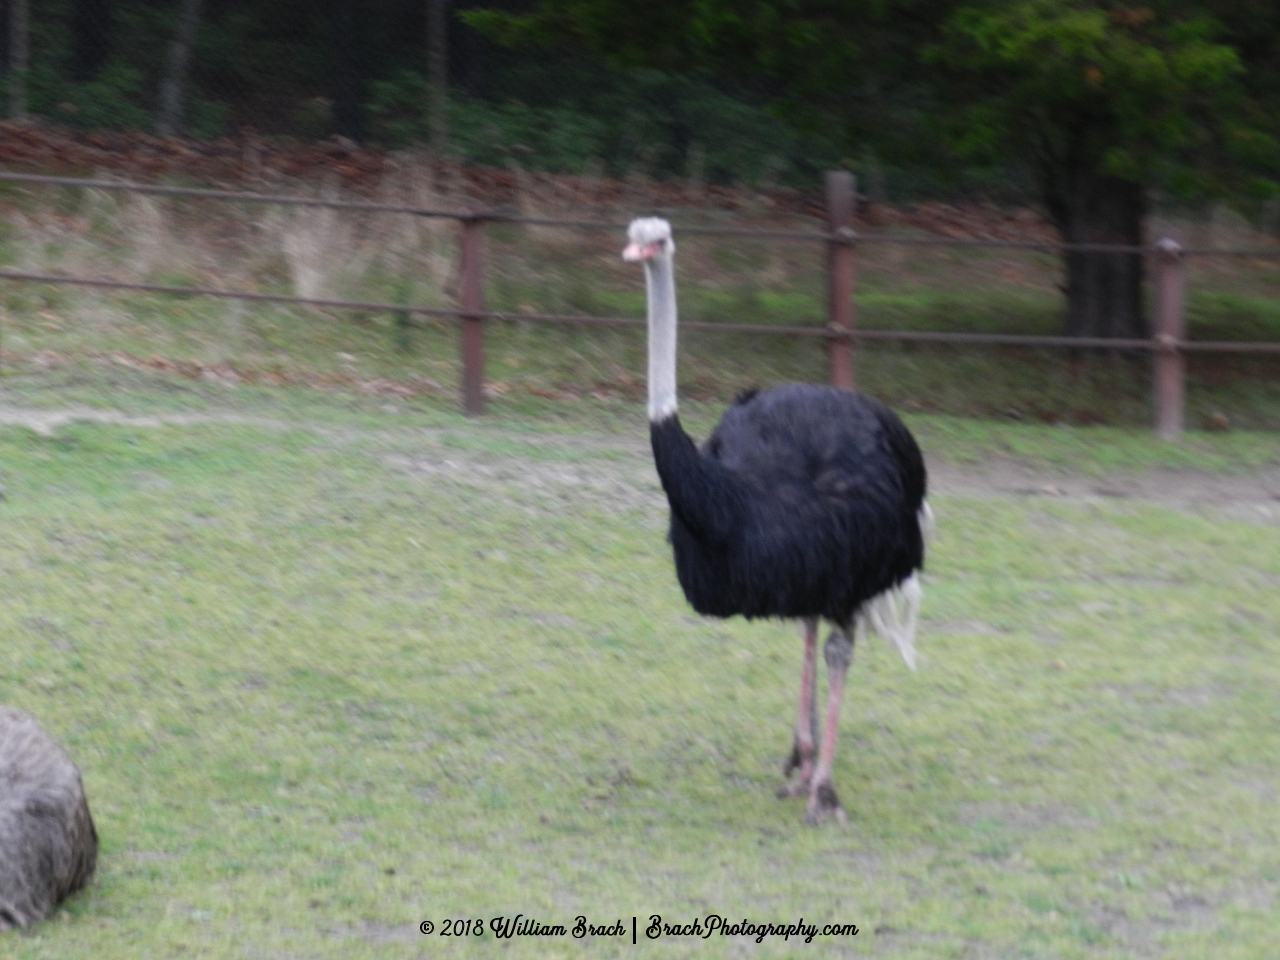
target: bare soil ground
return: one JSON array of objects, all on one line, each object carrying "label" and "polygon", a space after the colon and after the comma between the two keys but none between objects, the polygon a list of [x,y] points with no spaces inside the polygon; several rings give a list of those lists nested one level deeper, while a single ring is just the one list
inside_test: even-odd
[{"label": "bare soil ground", "polygon": [[[608,434],[567,436],[487,431],[491,448],[465,449],[443,442],[450,431],[436,429],[359,432],[282,419],[223,412],[134,415],[85,407],[52,410],[0,404],[0,425],[20,425],[47,436],[69,423],[86,422],[141,428],[235,423],[267,429],[311,429],[331,442],[366,441],[379,461],[392,471],[435,477],[482,489],[522,489],[553,509],[557,490],[605,509],[661,512],[666,507],[643,439]],[[1127,500],[1200,515],[1219,515],[1255,525],[1280,526],[1280,467],[1268,467],[1237,473],[1174,469],[1114,473],[1105,477],[1035,466],[1012,459],[991,460],[981,465],[954,463],[928,456],[931,495],[938,497],[987,498],[1036,497],[1078,502]]]},{"label": "bare soil ground", "polygon": [[1063,471],[1039,469],[1011,460],[990,462],[980,467],[969,464],[961,466],[930,459],[930,487],[940,495],[975,498],[1023,496],[1057,498],[1077,501],[1121,499],[1148,503],[1185,512],[1204,514],[1222,513],[1236,520],[1257,524],[1280,525],[1280,468],[1266,468],[1239,474],[1227,474],[1206,471],[1162,469],[1138,473],[1122,473],[1102,478]]}]

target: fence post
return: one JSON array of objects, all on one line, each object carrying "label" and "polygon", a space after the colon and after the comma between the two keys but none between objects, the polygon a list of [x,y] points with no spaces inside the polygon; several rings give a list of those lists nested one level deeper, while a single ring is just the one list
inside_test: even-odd
[{"label": "fence post", "polygon": [[468,415],[481,415],[484,411],[484,344],[483,319],[477,315],[484,311],[482,257],[481,249],[483,224],[480,218],[472,214],[463,218],[460,246],[460,324],[462,367],[462,400],[463,412]]},{"label": "fence post", "polygon": [[[834,235],[827,243],[828,295],[829,325],[836,333],[852,331],[855,321],[853,295],[854,291],[854,246],[855,178],[849,171],[827,171],[824,176],[828,232]],[[832,385],[839,388],[854,389],[853,341],[846,337],[833,337],[828,340],[830,379]]]},{"label": "fence post", "polygon": [[1155,361],[1156,429],[1160,438],[1171,441],[1180,440],[1183,434],[1185,401],[1185,357],[1179,346],[1186,333],[1185,295],[1186,283],[1186,264],[1181,246],[1169,237],[1157,242],[1157,324]]}]

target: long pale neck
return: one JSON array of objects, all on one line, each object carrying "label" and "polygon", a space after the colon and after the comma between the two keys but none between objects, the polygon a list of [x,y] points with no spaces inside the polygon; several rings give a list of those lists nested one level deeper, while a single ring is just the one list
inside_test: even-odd
[{"label": "long pale neck", "polygon": [[677,359],[677,313],[673,264],[670,254],[659,254],[645,261],[648,304],[648,413],[651,422],[661,422],[677,411],[676,379]]}]

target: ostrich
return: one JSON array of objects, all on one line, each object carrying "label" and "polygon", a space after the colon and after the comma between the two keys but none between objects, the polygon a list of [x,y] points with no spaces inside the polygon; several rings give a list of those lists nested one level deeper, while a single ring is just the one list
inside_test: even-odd
[{"label": "ostrich", "polygon": [[[914,637],[921,595],[918,575],[933,517],[925,500],[926,470],[917,443],[898,417],[880,402],[853,391],[794,383],[743,393],[727,411],[700,451],[682,428],[677,414],[676,373],[677,314],[670,224],[656,217],[633,220],[623,259],[644,264],[648,299],[648,410],[654,461],[670,506],[670,533],[678,579],[691,606],[703,615],[798,618],[803,624],[804,655],[796,731],[783,776],[795,775],[778,796],[807,796],[805,822],[815,825],[826,818],[847,819],[831,780],[840,706],[855,642],[869,627],[896,645],[908,667],[915,670]],[[826,719],[817,756],[816,663],[818,620],[827,619],[834,627],[824,649],[829,685]]]}]

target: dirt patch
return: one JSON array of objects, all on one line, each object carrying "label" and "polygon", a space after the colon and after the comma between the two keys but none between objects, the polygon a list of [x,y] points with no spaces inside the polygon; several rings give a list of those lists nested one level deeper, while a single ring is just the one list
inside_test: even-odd
[{"label": "dirt patch", "polygon": [[964,805],[957,813],[957,820],[963,825],[972,827],[986,823],[996,823],[1006,830],[1016,833],[1031,833],[1053,828],[1085,829],[1091,825],[1091,821],[1073,808],[1062,804],[1033,805],[1007,802],[977,802]]},{"label": "dirt patch", "polygon": [[1166,890],[1152,892],[1144,917],[1131,916],[1123,907],[1097,901],[1086,909],[1091,925],[1122,944],[1129,955],[1137,957],[1156,957],[1164,955],[1170,937],[1189,932],[1211,930],[1220,924],[1219,910],[1198,892],[1171,887]]},{"label": "dirt patch", "polygon": [[[928,463],[932,498],[1040,498],[1078,503],[1133,501],[1206,516],[1221,516],[1256,525],[1280,526],[1280,468],[1267,468],[1240,475],[1189,470],[1164,470],[1114,475],[1104,479],[1007,461],[995,461],[979,466],[954,464],[932,458]],[[401,442],[395,452],[378,455],[387,466],[408,472],[443,477],[476,486],[521,484],[528,491],[575,491],[613,512],[638,509],[665,511],[666,504],[652,465],[647,437],[632,441],[616,437],[511,434],[509,438],[553,456],[587,455],[576,463],[547,462],[445,447],[439,453],[409,452]],[[418,436],[422,445],[435,445],[437,437]]]},{"label": "dirt patch", "polygon": [[572,617],[559,613],[550,613],[512,609],[503,611],[497,614],[498,618],[502,619],[525,620],[539,625],[557,627],[567,629],[576,629],[582,626],[579,621]]},{"label": "dirt patch", "polygon": [[[484,429],[483,436],[491,441],[506,440],[538,451],[537,457],[453,447],[446,430],[343,431],[315,424],[224,412],[129,415],[116,411],[87,408],[49,410],[0,404],[0,425],[24,426],[48,437],[70,423],[85,422],[140,428],[213,424],[240,424],[268,430],[309,429],[337,441],[372,440],[380,449],[373,454],[388,468],[406,474],[443,479],[471,486],[520,492],[520,499],[535,503],[542,499],[559,510],[559,499],[583,500],[612,512],[665,510],[665,501],[652,465],[647,436],[541,435]],[[1152,504],[1184,512],[1232,519],[1261,526],[1280,526],[1280,467],[1270,467],[1237,474],[1190,470],[1157,470],[1116,474],[1103,478],[1037,467],[1010,460],[993,460],[977,466],[929,459],[930,495],[936,498],[1038,498],[1079,503],[1130,502]]]},{"label": "dirt patch", "polygon": [[423,939],[420,931],[415,924],[396,925],[367,920],[357,926],[345,926],[332,928],[322,931],[328,938],[359,939],[372,944],[420,943]]},{"label": "dirt patch", "polygon": [[243,424],[269,429],[287,429],[298,426],[275,419],[224,413],[183,413],[148,415],[129,415],[114,411],[89,408],[72,408],[56,410],[0,406],[0,425],[23,426],[45,436],[52,436],[58,429],[72,423],[83,422],[143,428],[158,428],[164,426],[191,426],[205,424]]},{"label": "dirt patch", "polygon": [[938,634],[949,634],[963,636],[997,635],[1005,632],[994,626],[979,620],[965,620],[931,621],[926,618],[925,623],[931,633]]},{"label": "dirt patch", "polygon": [[388,468],[405,474],[458,483],[470,487],[497,492],[531,509],[548,509],[558,513],[571,506],[580,507],[584,505],[612,513],[637,511],[652,514],[665,509],[665,500],[651,464],[600,460],[575,464],[551,462],[467,451],[443,450],[437,453],[405,454],[382,454],[377,458]]},{"label": "dirt patch", "polygon": [[1240,474],[1229,474],[1190,470],[1155,470],[1139,473],[1122,473],[1102,478],[1032,467],[1018,462],[994,460],[980,466],[952,464],[932,459],[928,464],[931,495],[981,499],[1019,497],[1092,503],[1130,501],[1153,504],[1185,512],[1207,515],[1222,515],[1251,524],[1280,526],[1280,468],[1271,467]]},{"label": "dirt patch", "polygon": [[125,851],[124,856],[133,861],[140,863],[159,863],[172,861],[177,859],[177,855],[168,852],[133,850],[135,851]]},{"label": "dirt patch", "polygon": [[1146,706],[1165,706],[1183,709],[1205,709],[1233,698],[1237,692],[1227,685],[1219,683],[1192,687],[1160,689],[1144,684],[1100,684],[1093,687],[1098,693],[1110,695],[1127,704]]},{"label": "dirt patch", "polygon": [[[1113,476],[1104,485],[1095,478],[1010,464],[970,467],[933,461],[929,464],[931,495],[936,498],[1043,498],[1078,503],[1133,501],[1204,516],[1223,517],[1259,526],[1280,526],[1280,469],[1266,469],[1243,475],[1177,470]],[[581,497],[608,511],[665,511],[665,501],[645,443],[630,449],[615,443],[607,448],[627,455],[614,459],[592,459],[572,464],[539,462],[516,457],[451,450],[435,454],[386,454],[379,457],[388,467],[410,473],[445,478],[477,487],[520,487],[524,494],[557,493],[573,499]],[[567,437],[563,452],[589,450],[591,445]],[[558,446],[561,438],[544,438],[539,444],[550,451]]]}]

